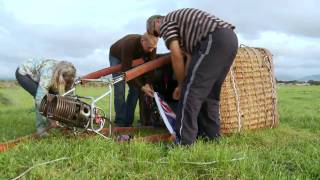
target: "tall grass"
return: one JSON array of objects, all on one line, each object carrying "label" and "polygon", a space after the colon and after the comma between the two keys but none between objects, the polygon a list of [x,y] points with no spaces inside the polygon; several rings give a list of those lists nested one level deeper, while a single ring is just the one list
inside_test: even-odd
[{"label": "tall grass", "polygon": [[[171,144],[138,142],[124,143],[119,143],[99,137],[84,138],[65,136],[58,132],[53,132],[50,137],[37,140],[33,140],[23,143],[5,152],[0,154],[0,178],[7,179],[15,177],[33,165],[67,156],[69,159],[35,168],[23,177],[29,179],[320,179],[320,86],[299,87],[295,86],[280,86],[278,90],[279,102],[279,109],[281,121],[279,127],[272,129],[266,129],[253,132],[247,132],[226,137],[222,137],[219,142],[209,142],[199,141],[191,147],[172,147]],[[2,142],[34,131],[34,122],[33,101],[31,97],[19,87],[11,89],[0,89],[0,94],[10,101],[0,102],[0,137]],[[102,92],[103,88],[83,88],[80,93],[97,95]],[[140,118],[136,112],[136,119]]]}]

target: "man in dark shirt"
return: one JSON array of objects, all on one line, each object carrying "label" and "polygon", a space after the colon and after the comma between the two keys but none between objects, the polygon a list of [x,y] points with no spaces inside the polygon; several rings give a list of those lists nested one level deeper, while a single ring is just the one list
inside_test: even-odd
[{"label": "man in dark shirt", "polygon": [[[238,49],[238,42],[237,37],[233,30],[234,26],[206,12],[197,9],[189,8],[174,11],[164,16],[159,15],[151,16],[147,21],[147,32],[153,35],[162,37],[165,41],[167,47],[171,52],[171,62],[178,84],[174,91],[173,96],[175,99],[179,99],[179,103],[177,111],[176,127],[175,129],[177,136],[178,142],[184,145],[188,145],[194,143],[200,127],[205,134],[209,139],[214,139],[220,136],[220,123],[219,104],[221,87],[234,60]],[[183,59],[183,53],[190,57],[189,65],[186,69]]]},{"label": "man in dark shirt", "polygon": [[[127,35],[119,40],[111,46],[109,56],[110,66],[114,66],[120,64],[122,65],[122,72],[111,74],[115,77],[119,76],[124,72],[132,68],[132,61],[138,58],[142,58],[147,61],[154,59],[156,55],[156,50],[158,38],[146,33],[143,35],[133,34]],[[134,115],[135,109],[138,99],[140,90],[152,97],[153,91],[150,85],[150,81],[147,76],[145,77],[140,77],[132,80],[128,82],[129,90],[128,95],[126,100],[125,97],[125,82],[121,81],[114,85],[114,96],[115,118],[115,122],[117,126],[131,126],[134,119]],[[144,85],[139,78],[145,78]]]}]

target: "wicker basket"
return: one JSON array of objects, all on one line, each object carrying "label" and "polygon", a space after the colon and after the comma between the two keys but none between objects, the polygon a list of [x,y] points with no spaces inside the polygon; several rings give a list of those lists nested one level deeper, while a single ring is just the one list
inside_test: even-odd
[{"label": "wicker basket", "polygon": [[237,54],[235,61],[230,70],[223,85],[221,93],[220,109],[221,123],[221,133],[226,134],[238,132],[249,129],[270,128],[275,127],[279,122],[277,109],[276,86],[273,67],[272,56],[268,50],[261,48],[240,47]]}]

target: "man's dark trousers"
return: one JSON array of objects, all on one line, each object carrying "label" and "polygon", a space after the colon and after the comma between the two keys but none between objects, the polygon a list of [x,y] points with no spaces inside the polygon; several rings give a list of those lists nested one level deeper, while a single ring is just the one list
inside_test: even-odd
[{"label": "man's dark trousers", "polygon": [[175,130],[180,143],[184,145],[190,145],[195,141],[198,131],[198,127],[201,127],[201,130],[207,138],[214,139],[220,136],[220,117],[219,106],[221,87],[234,60],[238,49],[238,42],[236,34],[230,29],[222,28],[218,28],[213,32],[208,34],[208,36],[201,41],[192,55],[192,59],[188,69],[187,76],[183,82],[180,100],[177,114],[177,118]]}]

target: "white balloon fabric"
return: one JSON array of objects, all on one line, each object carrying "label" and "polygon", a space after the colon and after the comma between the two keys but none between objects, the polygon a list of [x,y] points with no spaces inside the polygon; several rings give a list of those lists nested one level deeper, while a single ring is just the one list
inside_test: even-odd
[{"label": "white balloon fabric", "polygon": [[176,115],[170,107],[161,97],[157,92],[154,92],[154,96],[159,112],[161,117],[170,133],[170,134],[175,135],[174,126],[175,128]]}]

